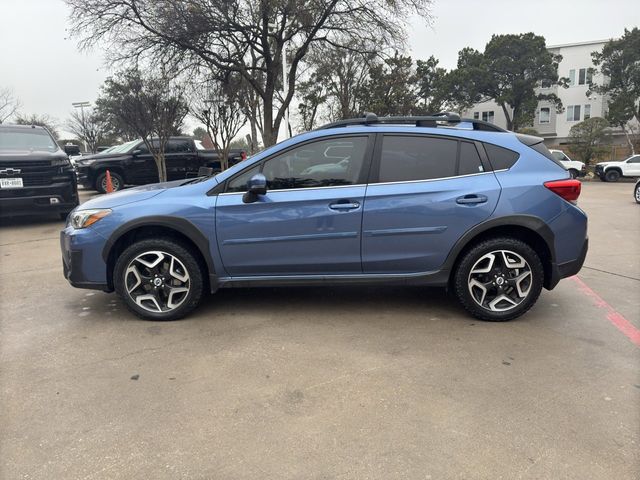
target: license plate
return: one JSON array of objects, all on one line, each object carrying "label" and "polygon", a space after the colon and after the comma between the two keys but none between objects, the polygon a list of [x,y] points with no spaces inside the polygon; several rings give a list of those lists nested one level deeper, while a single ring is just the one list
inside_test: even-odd
[{"label": "license plate", "polygon": [[23,179],[21,178],[0,178],[0,188],[6,189],[17,188],[22,188],[23,186]]}]

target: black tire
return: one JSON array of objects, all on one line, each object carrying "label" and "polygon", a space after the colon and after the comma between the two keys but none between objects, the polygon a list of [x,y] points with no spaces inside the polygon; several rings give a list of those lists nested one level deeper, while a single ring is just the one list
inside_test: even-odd
[{"label": "black tire", "polygon": [[[113,192],[118,191],[124,189],[124,180],[122,176],[118,173],[110,172],[111,180],[112,180]],[[106,193],[106,171],[99,174],[96,179],[95,184],[95,190],[102,194]]]},{"label": "black tire", "polygon": [[[542,289],[544,278],[544,270],[538,254],[527,244],[517,239],[506,237],[499,237],[480,242],[467,251],[460,259],[454,272],[453,283],[455,295],[466,310],[475,317],[481,320],[498,322],[512,320],[526,313],[536,302]],[[495,311],[480,305],[471,292],[471,271],[474,266],[493,252],[501,250],[513,252],[524,259],[528,265],[531,274],[527,292],[518,305],[503,311]],[[505,287],[504,292],[514,288],[510,282],[517,279],[513,278],[504,282]],[[489,289],[500,289],[500,296],[503,292],[502,287],[489,286]],[[493,276],[493,270],[486,275]]]},{"label": "black tire", "polygon": [[601,180],[599,181],[605,182],[607,181],[604,175],[598,175],[598,178]]},{"label": "black tire", "polygon": [[[139,241],[126,248],[116,261],[113,276],[115,290],[122,299],[129,310],[141,318],[146,320],[163,321],[176,320],[185,316],[199,305],[204,291],[204,285],[205,272],[190,247],[170,238],[158,238]],[[160,252],[176,258],[183,266],[189,280],[188,291],[178,306],[167,311],[152,311],[139,305],[127,291],[127,270],[134,260],[146,252]],[[151,285],[153,280],[151,273],[147,278]],[[141,284],[146,285],[146,280],[142,280]],[[169,294],[169,303],[172,298]],[[159,293],[163,291],[161,286]],[[152,287],[148,286],[150,292]]]},{"label": "black tire", "polygon": [[574,179],[578,178],[579,174],[579,172],[575,169],[569,169],[569,173],[571,178]]},{"label": "black tire", "polygon": [[640,183],[636,183],[634,190],[634,196],[636,203],[640,204]]},{"label": "black tire", "polygon": [[621,176],[619,171],[617,170],[610,170],[606,172],[605,177],[607,182],[617,182],[620,178]]}]

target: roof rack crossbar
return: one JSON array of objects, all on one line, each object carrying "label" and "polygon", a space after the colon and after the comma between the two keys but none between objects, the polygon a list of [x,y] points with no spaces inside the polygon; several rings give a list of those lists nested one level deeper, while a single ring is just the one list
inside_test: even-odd
[{"label": "roof rack crossbar", "polygon": [[491,123],[475,119],[461,118],[458,114],[449,112],[440,112],[435,114],[423,116],[395,116],[379,117],[373,113],[367,112],[361,117],[341,120],[327,124],[316,129],[320,130],[360,125],[389,124],[412,124],[419,127],[429,127],[434,128],[440,126],[450,126],[453,124],[466,123],[470,123],[475,130],[505,132],[505,130]]}]

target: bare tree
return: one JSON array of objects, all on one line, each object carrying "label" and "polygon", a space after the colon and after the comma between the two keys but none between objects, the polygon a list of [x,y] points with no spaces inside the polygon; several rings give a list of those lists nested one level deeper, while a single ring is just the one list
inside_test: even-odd
[{"label": "bare tree", "polygon": [[18,98],[14,95],[13,90],[7,87],[8,88],[0,88],[0,125],[6,121],[14,115],[15,115],[21,106],[21,103]]},{"label": "bare tree", "polygon": [[226,170],[228,166],[228,157],[231,143],[238,134],[240,130],[246,123],[246,117],[242,113],[242,108],[240,104],[240,79],[233,75],[218,79],[213,78],[203,83],[196,83],[192,89],[193,93],[190,104],[190,114],[204,124],[210,137],[214,143],[218,151],[222,170]]},{"label": "bare tree", "polygon": [[83,108],[81,111],[76,111],[72,112],[69,119],[66,124],[67,128],[79,139],[83,141],[87,146],[90,152],[96,153],[98,146],[107,138],[107,133],[105,124],[97,113],[93,112],[85,112]]},{"label": "bare tree", "polygon": [[[111,56],[114,61],[138,61],[147,59],[158,65],[173,65],[186,62],[206,64],[210,69],[240,74],[257,94],[262,103],[263,141],[266,146],[276,143],[281,123],[295,93],[297,73],[302,61],[313,44],[328,43],[348,51],[353,41],[380,41],[385,44],[399,45],[404,42],[406,21],[412,13],[428,18],[432,0],[315,0],[311,1],[271,0],[65,0],[71,7],[70,19],[73,32],[81,38],[80,46],[112,45]],[[277,91],[282,84],[283,61],[287,55],[287,92],[281,103],[277,101]]]},{"label": "bare tree", "polygon": [[165,155],[166,146],[170,136],[178,134],[183,121],[188,112],[187,106],[182,89],[166,76],[145,77],[136,69],[130,69],[106,80],[102,93],[95,103],[101,116],[120,129],[135,132],[144,142],[147,148],[154,158],[158,171],[159,181],[163,182],[167,180]]}]

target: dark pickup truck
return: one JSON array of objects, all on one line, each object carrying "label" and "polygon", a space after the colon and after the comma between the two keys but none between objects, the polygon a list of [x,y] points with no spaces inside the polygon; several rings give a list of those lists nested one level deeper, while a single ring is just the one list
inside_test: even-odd
[{"label": "dark pickup truck", "polygon": [[48,131],[44,127],[27,125],[0,125],[0,217],[18,216],[32,214],[54,213],[64,217],[79,204],[76,180],[73,168],[66,153],[62,150]]},{"label": "dark pickup truck", "polygon": [[[84,156],[76,161],[76,170],[79,182],[83,187],[96,190],[102,193],[106,192],[106,171],[109,170],[114,191],[122,189],[126,185],[141,185],[158,182],[157,168],[153,157],[142,140],[136,140],[111,148],[105,152],[89,156]],[[210,167],[216,172],[221,170],[218,152],[214,150],[197,150],[194,140],[189,137],[171,137],[167,144],[165,154],[168,181],[196,177],[201,167]],[[233,165],[246,158],[244,151],[240,150],[232,150],[229,155],[229,165]]]}]

